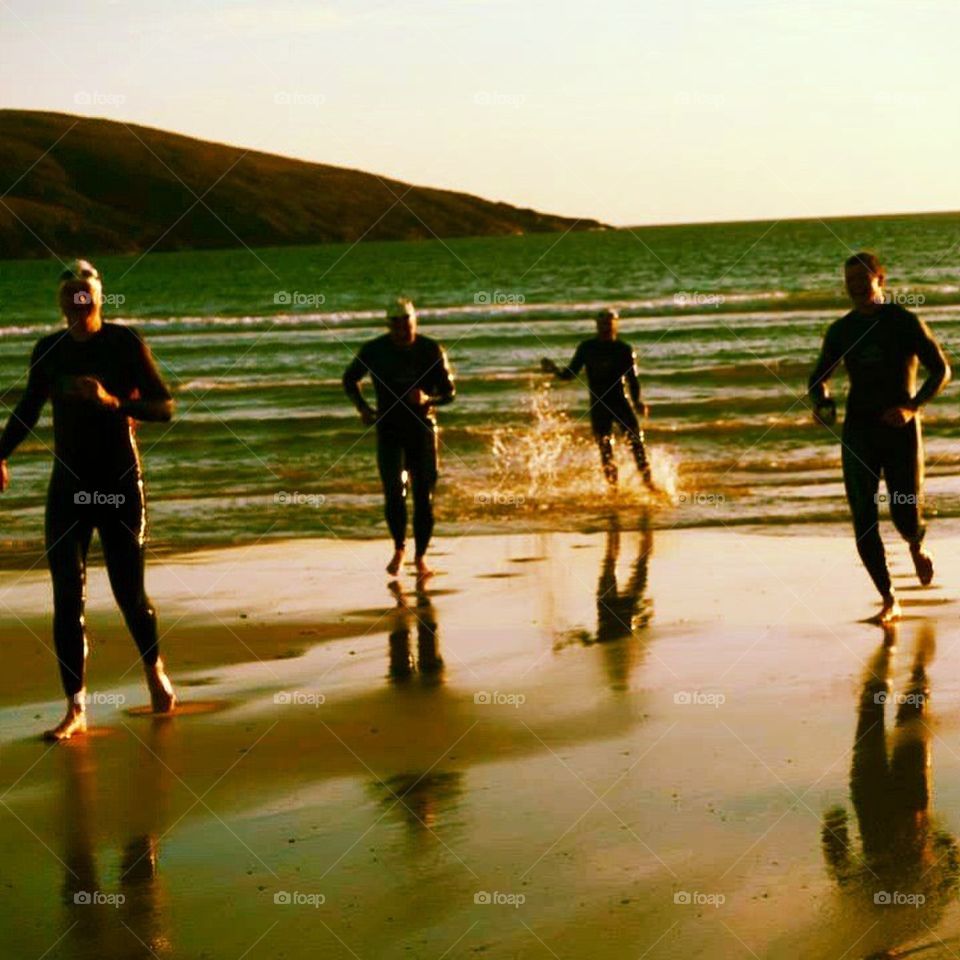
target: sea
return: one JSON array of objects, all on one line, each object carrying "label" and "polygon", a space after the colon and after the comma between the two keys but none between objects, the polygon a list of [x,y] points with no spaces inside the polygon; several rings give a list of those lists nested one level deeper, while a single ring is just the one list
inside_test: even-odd
[{"label": "sea", "polygon": [[[364,427],[341,390],[341,374],[361,344],[383,332],[386,302],[401,293],[417,301],[422,332],[444,343],[457,378],[457,401],[440,411],[441,477],[437,492],[437,534],[606,529],[612,516],[624,527],[774,526],[846,520],[837,433],[814,424],[805,397],[806,379],[828,324],[849,309],[842,285],[842,261],[860,248],[876,251],[888,266],[890,295],[924,318],[952,356],[960,336],[960,213],[665,226],[505,237],[154,253],[94,258],[103,277],[107,320],[134,326],[145,336],[178,401],[174,422],[138,426],[149,505],[151,549],[161,552],[297,537],[368,538],[385,536],[373,433]],[[659,496],[646,494],[624,444],[618,444],[621,482],[615,495],[607,489],[589,428],[585,387],[556,382],[539,372],[542,356],[565,363],[580,340],[592,335],[595,312],[606,305],[620,309],[622,337],[635,348],[649,415],[644,428]],[[0,411],[7,417],[23,388],[32,344],[61,324],[54,299],[61,263],[53,259],[0,263]],[[35,433],[10,459],[11,487],[0,499],[0,537],[4,565],[42,558],[44,494],[52,462],[49,408]],[[956,387],[949,387],[925,415],[929,516],[960,517],[960,445]]]}]

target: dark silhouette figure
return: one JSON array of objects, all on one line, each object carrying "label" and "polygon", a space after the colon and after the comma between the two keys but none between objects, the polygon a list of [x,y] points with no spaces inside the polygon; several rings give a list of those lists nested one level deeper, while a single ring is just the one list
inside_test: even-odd
[{"label": "dark silhouette figure", "polygon": [[[409,299],[399,299],[388,308],[389,333],[364,344],[343,375],[344,390],[357,408],[364,424],[377,426],[377,461],[385,498],[385,516],[394,544],[394,554],[387,568],[388,574],[397,575],[405,553],[407,518],[406,497],[408,480],[412,484],[414,507],[415,562],[418,575],[430,575],[425,557],[433,531],[433,497],[438,475],[437,426],[435,408],[453,401],[455,394],[454,380],[443,349],[438,342],[417,333],[418,319],[414,305]],[[362,395],[359,383],[368,374],[373,380],[377,406],[375,411]]]},{"label": "dark silhouette figure", "polygon": [[613,309],[604,309],[596,318],[597,336],[580,343],[569,365],[561,369],[549,358],[542,359],[542,369],[562,380],[573,380],[585,367],[590,397],[590,414],[592,430],[599,447],[605,477],[611,486],[618,483],[618,471],[613,452],[613,428],[618,426],[631,446],[637,467],[647,487],[654,489],[646,453],[644,437],[638,418],[647,416],[648,407],[642,399],[640,383],[637,374],[635,353],[628,343],[618,338],[619,314]]},{"label": "dark silhouette figure", "polygon": [[[885,642],[867,664],[860,697],[851,771],[851,798],[859,826],[860,852],[854,850],[850,837],[846,810],[840,806],[826,811],[821,840],[828,872],[842,891],[869,910],[886,910],[876,934],[893,947],[930,931],[956,892],[960,873],[957,840],[945,830],[934,828],[930,807],[931,789],[930,728],[928,722],[929,685],[926,666],[935,651],[931,625],[920,628],[908,684],[902,692],[891,692],[891,659],[896,640],[895,627],[887,627]],[[884,715],[890,703],[895,717],[893,729],[888,735]]]},{"label": "dark silhouette figure", "polygon": [[[909,544],[919,581],[926,586],[933,578],[933,562],[922,546],[925,532],[922,513],[924,459],[919,412],[925,403],[934,398],[951,378],[947,359],[928,327],[917,316],[885,297],[885,270],[875,255],[861,252],[845,261],[845,281],[854,309],[830,326],[824,339],[820,357],[808,380],[815,420],[830,427],[836,421],[836,406],[827,384],[841,362],[845,365],[850,383],[841,440],[844,482],[860,556],[883,601],[877,621],[886,623],[901,616],[894,593],[879,530],[878,493],[882,473],[889,493],[891,516],[900,535]],[[921,363],[929,374],[918,390],[917,369]]]},{"label": "dark silhouette figure", "polygon": [[[389,587],[396,601],[389,638],[389,676],[394,682],[401,683],[418,676],[423,684],[432,685],[442,682],[444,663],[439,652],[437,619],[435,609],[422,581],[418,581],[415,596],[415,605],[411,607],[408,598],[396,581],[390,583]],[[414,661],[411,646],[411,637],[414,629],[417,637],[417,657]]]}]

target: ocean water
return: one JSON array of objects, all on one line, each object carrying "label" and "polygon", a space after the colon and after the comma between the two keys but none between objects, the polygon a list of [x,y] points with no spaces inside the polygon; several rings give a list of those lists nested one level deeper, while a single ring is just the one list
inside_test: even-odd
[{"label": "ocean water", "polygon": [[[929,321],[950,353],[960,337],[960,214],[651,228],[507,238],[181,253],[101,259],[109,319],[135,324],[147,338],[179,401],[175,423],[139,427],[151,512],[151,538],[157,550],[300,536],[385,536],[372,433],[364,429],[340,389],[340,375],[359,344],[381,332],[384,302],[403,291],[421,306],[423,331],[445,343],[457,375],[458,399],[441,413],[441,481],[438,491],[438,533],[597,528],[615,510],[627,526],[648,514],[656,526],[767,524],[845,519],[836,436],[812,423],[804,399],[805,381],[827,323],[847,309],[841,283],[843,259],[856,248],[875,249],[890,266],[890,290]],[[563,362],[593,329],[592,313],[610,303],[622,311],[621,336],[636,348],[650,414],[646,429],[654,472],[666,495],[651,502],[643,493],[624,449],[620,450],[622,484],[616,499],[606,492],[588,426],[585,388],[551,382],[538,372],[542,355]],[[53,295],[60,266],[54,260],[0,264],[0,401],[6,416],[22,390],[32,342],[58,325]],[[40,553],[44,493],[51,460],[49,410],[37,432],[11,459],[12,487],[0,502],[0,534],[8,561]],[[960,420],[950,387],[926,415],[929,513],[960,516]]]}]

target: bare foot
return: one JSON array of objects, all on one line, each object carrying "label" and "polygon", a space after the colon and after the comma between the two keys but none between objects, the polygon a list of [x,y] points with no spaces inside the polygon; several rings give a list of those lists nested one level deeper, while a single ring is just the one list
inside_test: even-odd
[{"label": "bare foot", "polygon": [[392,576],[396,576],[399,572],[404,559],[405,551],[402,549],[396,549],[392,558],[385,571]]},{"label": "bare foot", "polygon": [[434,571],[427,565],[424,555],[415,556],[415,567],[418,580],[424,580],[433,575]]},{"label": "bare foot", "polygon": [[897,600],[893,595],[884,599],[881,609],[875,617],[871,618],[871,622],[884,626],[891,624],[901,619],[902,615],[901,608]]},{"label": "bare foot", "polygon": [[929,585],[933,578],[934,570],[932,557],[924,550],[921,544],[911,544],[910,551],[918,578],[921,584],[925,586]]},{"label": "bare foot", "polygon": [[[86,713],[82,701],[71,700],[68,704],[66,713],[62,721],[54,728],[43,732],[43,739],[57,742],[67,740],[74,736],[86,733],[87,727]],[[77,697],[83,697],[82,693]]]},{"label": "bare foot", "polygon": [[154,665],[145,667],[145,674],[151,700],[151,706],[154,713],[159,714],[164,714],[173,712],[177,702],[176,696],[171,682],[166,673],[162,659],[158,659]]}]

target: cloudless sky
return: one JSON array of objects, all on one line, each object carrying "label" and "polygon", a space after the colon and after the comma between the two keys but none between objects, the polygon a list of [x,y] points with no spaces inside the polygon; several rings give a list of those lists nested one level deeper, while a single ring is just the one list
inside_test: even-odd
[{"label": "cloudless sky", "polygon": [[81,0],[0,0],[0,67],[2,106],[104,116],[310,160],[360,168],[411,182],[460,190],[555,213],[588,216],[619,224],[960,209],[957,186],[960,6],[958,0],[467,0]]}]

